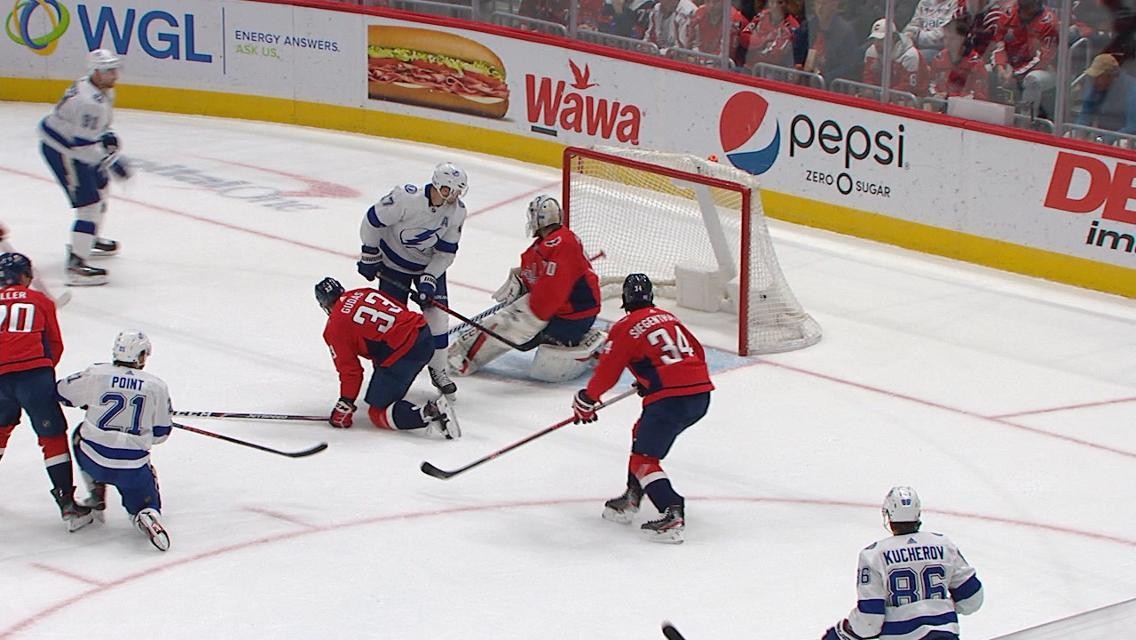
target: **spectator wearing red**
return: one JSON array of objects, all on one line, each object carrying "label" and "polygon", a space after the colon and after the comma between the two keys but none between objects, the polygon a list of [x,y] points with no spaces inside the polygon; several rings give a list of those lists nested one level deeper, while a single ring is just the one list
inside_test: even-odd
[{"label": "spectator wearing red", "polygon": [[1059,21],[1057,15],[1051,10],[1043,6],[1042,0],[1018,0],[1017,6],[1007,6],[1001,11],[995,38],[993,60],[998,78],[1004,88],[1014,89],[1020,92],[1020,103],[1029,105],[1031,112],[1044,116],[1048,113],[1041,106],[1043,93],[1056,87],[1055,63],[1057,52]]},{"label": "spectator wearing red", "polygon": [[[691,43],[693,48],[701,52],[716,55],[721,55],[723,4],[723,0],[706,0],[705,4],[698,8],[691,21]],[[740,34],[747,22],[741,12],[730,5],[729,10],[730,14],[728,55],[735,63],[739,63],[740,41]]]},{"label": "spectator wearing red", "polygon": [[[892,62],[890,84],[892,90],[908,92],[920,98],[927,95],[930,79],[930,68],[907,35],[893,29],[891,40],[891,58]],[[864,83],[879,86],[882,82],[882,61],[886,35],[886,19],[881,18],[873,25],[869,38],[871,42],[865,54],[862,79]]]},{"label": "spectator wearing red", "polygon": [[989,74],[982,58],[974,49],[968,37],[971,30],[970,20],[956,17],[949,21],[943,28],[943,37],[944,47],[931,62],[931,80],[929,89],[930,95],[941,98],[952,97],[966,97],[981,100],[989,100]]},{"label": "spectator wearing red", "polygon": [[653,43],[663,50],[673,47],[688,49],[692,48],[690,40],[691,35],[690,26],[691,20],[699,7],[691,0],[659,0],[652,9],[646,34],[645,39]]},{"label": "spectator wearing red", "polygon": [[765,9],[759,12],[740,34],[741,49],[745,52],[745,67],[751,68],[760,63],[767,63],[791,68],[794,62],[793,47],[796,33],[800,26],[798,20],[788,12],[787,0],[769,0]]}]

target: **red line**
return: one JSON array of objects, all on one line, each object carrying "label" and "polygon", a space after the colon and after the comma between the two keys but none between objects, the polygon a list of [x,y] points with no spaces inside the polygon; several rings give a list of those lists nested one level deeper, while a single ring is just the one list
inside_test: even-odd
[{"label": "red line", "polygon": [[[322,526],[310,525],[307,529],[264,536],[199,553],[102,583],[43,608],[18,621],[6,629],[0,629],[0,640],[6,640],[82,601],[90,596],[105,595],[108,591],[200,561],[211,560],[221,556],[272,543],[287,541],[311,535],[357,527],[471,513],[598,502],[603,499],[590,497],[546,500],[504,502],[382,515]],[[1062,526],[954,511],[925,509],[924,513],[934,513],[986,522],[993,522],[1075,536],[1136,548],[1136,540]],[[761,503],[793,505],[802,504],[825,507],[849,508],[878,510],[878,504],[822,499],[731,496],[696,496],[687,498],[694,501]]]},{"label": "red line", "polygon": [[993,418],[999,419],[1032,415],[1036,415],[1085,408],[1136,402],[1136,396],[1133,397],[1120,398],[1095,402],[1091,402],[1055,407],[1050,408],[991,416]]},{"label": "red line", "polygon": [[104,587],[108,584],[56,567],[35,562],[31,566],[46,572],[62,576],[89,585],[94,585],[99,588]]},{"label": "red line", "polygon": [[266,516],[310,529],[315,529],[319,527],[312,524],[287,514],[282,513],[266,509],[253,507],[244,508],[248,511]]}]

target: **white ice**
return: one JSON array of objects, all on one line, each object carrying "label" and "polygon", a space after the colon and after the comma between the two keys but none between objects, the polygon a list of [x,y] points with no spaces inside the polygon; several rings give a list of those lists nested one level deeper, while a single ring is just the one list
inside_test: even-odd
[{"label": "white ice", "polygon": [[[925,528],[946,533],[960,545],[986,585],[986,606],[961,622],[965,638],[988,638],[1130,598],[1136,593],[1136,519],[1132,490],[1136,456],[1136,308],[1131,300],[1060,286],[774,222],[775,244],[790,285],[826,331],[822,343],[802,351],[749,360],[716,374],[711,413],[680,438],[664,466],[688,502],[687,543],[659,546],[599,517],[603,500],[622,492],[635,399],[614,405],[596,425],[565,428],[446,482],[421,474],[421,461],[454,468],[565,418],[574,384],[551,386],[518,380],[508,370],[460,380],[459,410],[466,437],[452,442],[375,430],[360,412],[355,428],[343,432],[318,423],[187,420],[189,424],[284,450],[330,442],[325,453],[296,461],[181,431],[154,451],[173,548],[164,555],[151,547],[114,503],[105,523],[68,535],[58,518],[34,435],[26,422],[16,429],[0,467],[0,638],[123,637],[190,638],[660,638],[659,622],[669,618],[690,638],[816,638],[853,606],[856,552],[883,534],[878,504],[891,485],[912,484],[923,495]],[[119,111],[117,126],[125,151],[145,167],[131,183],[117,184],[104,231],[123,245],[106,287],[79,289],[60,315],[66,345],[59,376],[106,359],[117,331],[141,327],[155,344],[148,370],[167,380],[177,409],[327,415],[338,394],[334,371],[320,336],[324,318],[311,289],[325,274],[362,287],[354,268],[361,214],[396,182],[426,182],[434,164],[448,158],[467,168],[472,187],[461,251],[449,274],[452,307],[469,315],[481,310],[525,245],[523,207],[535,193],[560,190],[558,171],[475,154],[356,135],[257,123]],[[46,105],[1,104],[0,191],[11,238],[59,293],[71,213],[38,153],[34,129]],[[722,318],[684,314],[707,345],[725,353],[734,344]],[[432,391],[422,375],[411,394],[422,400]],[[603,318],[618,318],[617,304],[607,305]],[[183,165],[178,178],[158,167]],[[275,210],[285,200],[305,210]]]}]

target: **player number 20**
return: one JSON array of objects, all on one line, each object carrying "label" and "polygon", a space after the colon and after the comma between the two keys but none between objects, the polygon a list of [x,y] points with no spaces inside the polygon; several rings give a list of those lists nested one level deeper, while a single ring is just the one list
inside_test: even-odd
[{"label": "player number 20", "polygon": [[[377,324],[376,330],[383,334],[392,327],[395,321],[394,315],[371,307],[360,305],[353,316],[354,323],[362,325],[369,321]],[[396,314],[402,311],[400,307],[381,296],[376,292],[368,293],[364,300],[365,304],[370,305],[381,304]]]},{"label": "player number 20", "polygon": [[660,328],[647,335],[649,344],[661,347],[662,353],[660,360],[662,364],[667,365],[679,362],[685,357],[694,355],[694,351],[680,326],[675,325],[674,330],[675,334],[673,338],[668,332],[666,328]]},{"label": "player number 20", "polygon": [[13,304],[0,306],[0,330],[5,330],[12,333],[27,333],[33,330],[34,325],[35,305],[27,303],[11,303]]}]

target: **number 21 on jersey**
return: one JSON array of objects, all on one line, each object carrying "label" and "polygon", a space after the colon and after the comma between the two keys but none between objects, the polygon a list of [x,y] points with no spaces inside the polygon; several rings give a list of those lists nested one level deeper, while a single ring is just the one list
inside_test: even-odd
[{"label": "number 21 on jersey", "polygon": [[679,362],[685,357],[694,356],[694,351],[689,340],[679,325],[674,325],[674,334],[673,338],[666,328],[661,328],[651,332],[647,335],[648,343],[661,348],[660,362],[665,365],[673,364]]}]

